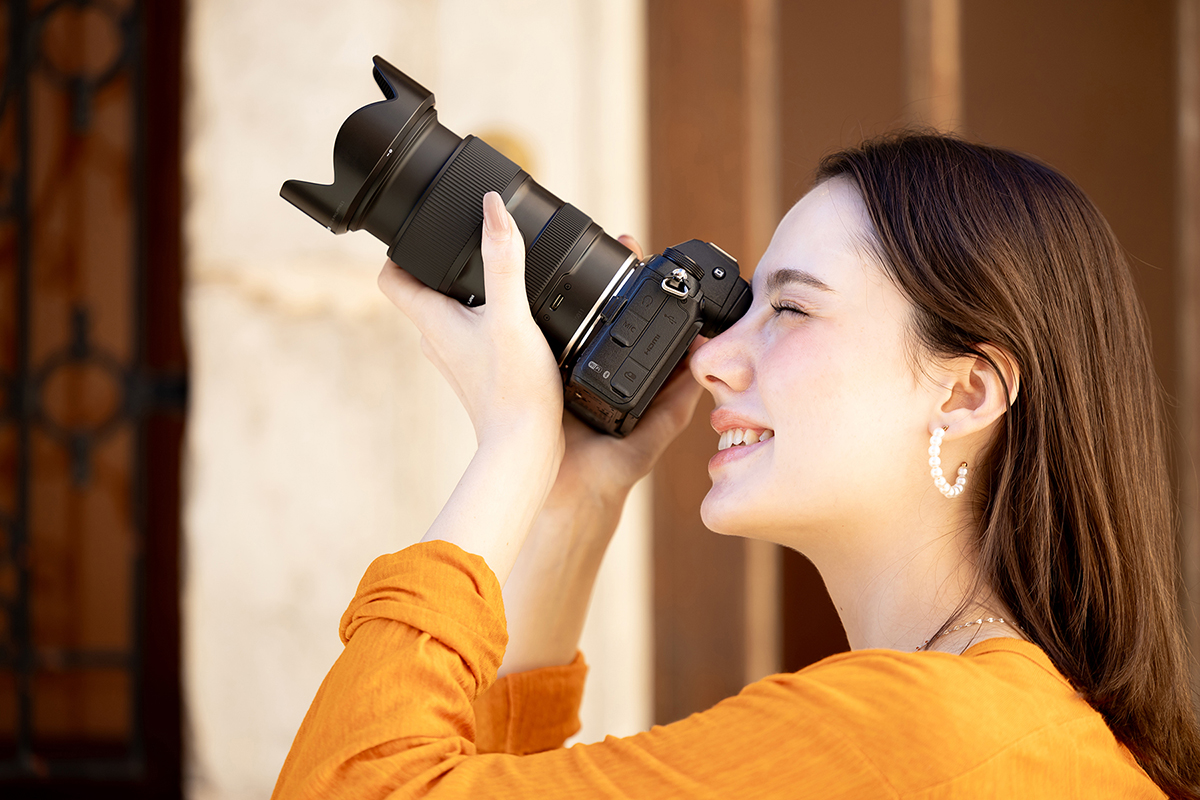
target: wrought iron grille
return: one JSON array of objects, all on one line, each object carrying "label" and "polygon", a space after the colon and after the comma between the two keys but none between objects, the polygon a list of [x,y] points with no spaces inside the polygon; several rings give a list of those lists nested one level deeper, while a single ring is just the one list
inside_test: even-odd
[{"label": "wrought iron grille", "polygon": [[146,772],[145,694],[147,493],[146,421],[165,407],[182,408],[186,384],[180,376],[155,375],[147,367],[147,200],[145,54],[145,5],[153,0],[9,0],[0,7],[0,34],[6,42],[0,98],[0,795],[6,781],[138,781]]}]

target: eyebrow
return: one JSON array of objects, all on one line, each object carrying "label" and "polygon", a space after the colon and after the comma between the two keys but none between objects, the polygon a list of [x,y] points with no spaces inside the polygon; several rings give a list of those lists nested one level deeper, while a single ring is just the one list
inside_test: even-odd
[{"label": "eyebrow", "polygon": [[788,268],[776,270],[768,277],[765,288],[766,292],[773,292],[784,286],[794,283],[800,283],[824,292],[837,294],[836,291],[811,273],[801,270]]}]

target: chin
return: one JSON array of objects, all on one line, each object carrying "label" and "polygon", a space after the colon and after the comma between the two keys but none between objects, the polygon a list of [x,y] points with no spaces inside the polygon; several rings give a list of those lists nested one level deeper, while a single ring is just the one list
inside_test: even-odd
[{"label": "chin", "polygon": [[747,524],[744,514],[739,512],[735,505],[715,496],[715,486],[706,496],[702,502],[700,510],[701,520],[708,529],[723,535],[747,535],[745,531]]}]

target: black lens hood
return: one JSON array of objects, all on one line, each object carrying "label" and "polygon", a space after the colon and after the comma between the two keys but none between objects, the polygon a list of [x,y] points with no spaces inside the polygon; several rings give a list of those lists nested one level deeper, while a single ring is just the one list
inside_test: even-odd
[{"label": "black lens hood", "polygon": [[351,229],[356,212],[390,162],[400,154],[404,140],[424,115],[432,112],[435,100],[431,92],[377,55],[373,60],[373,76],[386,99],[360,108],[348,117],[340,128],[334,144],[334,182],[328,185],[292,180],[284,183],[280,195],[337,235]]}]

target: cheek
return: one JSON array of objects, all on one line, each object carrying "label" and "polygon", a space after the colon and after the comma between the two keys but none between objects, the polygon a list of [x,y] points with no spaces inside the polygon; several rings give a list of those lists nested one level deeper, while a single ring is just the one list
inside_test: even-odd
[{"label": "cheek", "polygon": [[761,372],[763,399],[774,421],[783,446],[778,454],[782,475],[799,468],[810,474],[815,463],[827,466],[840,481],[864,472],[870,472],[900,454],[900,442],[907,443],[911,426],[922,424],[910,418],[918,407],[916,385],[905,354],[863,331],[860,336],[813,338],[798,347],[775,350]]},{"label": "cheek", "polygon": [[794,431],[807,446],[817,445],[841,427],[844,417],[853,415],[855,406],[861,403],[866,388],[860,355],[845,352],[846,348],[836,337],[810,336],[770,350],[768,356],[759,364],[760,392],[777,431]]}]

